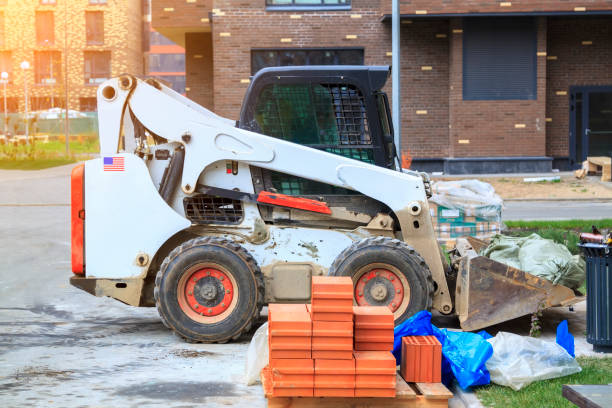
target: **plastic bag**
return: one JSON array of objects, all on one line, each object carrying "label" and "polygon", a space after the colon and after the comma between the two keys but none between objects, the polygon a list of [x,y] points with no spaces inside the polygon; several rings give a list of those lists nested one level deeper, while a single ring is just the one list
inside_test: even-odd
[{"label": "plastic bag", "polygon": [[492,259],[531,274],[548,280],[554,284],[560,284],[573,289],[579,288],[585,278],[585,261],[579,256],[572,256],[566,247],[551,240],[545,239],[534,233],[527,237],[512,237],[497,235],[492,238],[490,244],[482,251],[482,255],[486,256]]},{"label": "plastic bag", "polygon": [[481,334],[448,331],[444,329],[441,330],[431,324],[431,313],[427,311],[421,311],[416,314],[395,328],[393,353],[399,366],[401,359],[401,338],[406,336],[423,335],[434,335],[442,345],[442,382],[448,386],[452,383],[452,378],[456,378],[461,388],[466,388],[473,385],[484,385],[489,383],[489,375],[485,363],[494,350]]},{"label": "plastic bag", "polygon": [[473,180],[438,181],[433,184],[431,201],[437,204],[448,208],[461,209],[466,214],[486,219],[490,221],[501,222],[501,213],[503,201],[496,193],[492,185],[481,181],[472,179]]},{"label": "plastic bag", "polygon": [[554,342],[504,332],[500,332],[495,336],[487,341],[493,346],[493,356],[486,362],[491,378],[491,382],[510,387],[514,390],[518,390],[534,381],[556,378],[580,372],[581,369],[576,360],[571,357],[564,348]]},{"label": "plastic bag", "polygon": [[264,322],[255,332],[248,347],[246,362],[246,372],[245,374],[246,384],[250,386],[260,382],[260,372],[268,363],[269,358],[268,341],[268,322]]},{"label": "plastic bag", "polygon": [[574,344],[574,339],[573,335],[569,332],[567,320],[563,320],[557,327],[556,332],[556,342],[562,347],[573,357],[575,357]]}]

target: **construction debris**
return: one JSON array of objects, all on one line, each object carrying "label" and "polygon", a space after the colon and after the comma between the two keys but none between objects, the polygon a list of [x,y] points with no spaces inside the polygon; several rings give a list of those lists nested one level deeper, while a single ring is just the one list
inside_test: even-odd
[{"label": "construction debris", "polygon": [[534,182],[560,182],[560,176],[545,176],[543,177],[537,177],[523,178],[523,182],[529,182],[527,183]]},{"label": "construction debris", "polygon": [[612,158],[604,156],[595,156],[593,157],[587,157],[587,160],[583,162],[582,170],[586,170],[586,173],[590,175],[596,175],[601,174],[601,181],[609,182],[612,181]]},{"label": "construction debris", "polygon": [[553,283],[576,289],[585,281],[585,261],[578,255],[573,256],[565,246],[548,239],[545,239],[534,233],[527,237],[514,237],[499,235],[494,236],[488,246],[480,254],[493,260],[547,280]]},{"label": "construction debris", "polygon": [[481,239],[487,239],[501,231],[502,223],[502,211],[503,201],[495,192],[494,188],[490,184],[477,180],[458,180],[454,181],[438,181],[433,184],[433,194],[429,202],[430,211],[437,240],[448,249],[454,248],[456,238],[464,236],[472,236]]}]

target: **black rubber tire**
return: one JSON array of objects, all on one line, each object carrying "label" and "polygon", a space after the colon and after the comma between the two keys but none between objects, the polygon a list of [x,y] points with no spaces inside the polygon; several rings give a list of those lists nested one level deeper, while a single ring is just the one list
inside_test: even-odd
[{"label": "black rubber tire", "polygon": [[354,274],[367,265],[374,263],[382,263],[394,266],[405,276],[410,288],[410,298],[407,308],[400,316],[396,316],[395,323],[397,325],[421,310],[429,310],[432,306],[434,287],[431,273],[424,259],[412,248],[399,240],[381,236],[362,239],[354,243],[339,254],[334,261],[329,271],[329,275],[336,276],[351,276],[355,280]]},{"label": "black rubber tire", "polygon": [[[238,338],[244,333],[249,331],[258,317],[263,306],[264,298],[264,285],[261,272],[253,257],[241,246],[232,241],[215,237],[199,237],[187,241],[169,253],[163,262],[156,276],[154,294],[155,301],[158,312],[164,325],[189,342],[205,343],[224,342]],[[209,262],[214,262],[226,268],[235,280],[238,287],[238,301],[233,311],[225,318],[218,322],[208,324],[197,322],[188,317],[181,309],[178,303],[177,292],[177,286],[181,277],[192,265],[202,261]]]}]

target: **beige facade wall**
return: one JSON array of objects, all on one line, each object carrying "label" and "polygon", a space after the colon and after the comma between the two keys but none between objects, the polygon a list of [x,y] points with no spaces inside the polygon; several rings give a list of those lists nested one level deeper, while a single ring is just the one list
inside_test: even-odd
[{"label": "beige facade wall", "polygon": [[[84,62],[84,51],[111,51],[111,76],[129,73],[139,76],[143,75],[142,26],[143,13],[140,0],[109,0],[105,5],[89,4],[89,0],[57,0],[55,5],[42,5],[40,0],[8,0],[4,6],[0,6],[4,19],[4,41],[0,51],[11,51],[12,59],[10,83],[7,88],[7,96],[19,98],[19,111],[24,110],[24,73],[19,64],[25,60],[29,62],[31,67],[25,74],[27,79],[30,97],[54,97],[63,100],[65,95],[64,71],[68,66],[69,109],[79,109],[79,97],[95,97],[97,85],[85,85]],[[54,85],[40,85],[34,83],[34,53],[43,50],[58,51],[61,55],[61,79]],[[100,45],[86,45],[85,11],[102,11],[104,15],[104,43]],[[54,44],[43,46],[37,45],[35,15],[38,10],[54,12]],[[67,65],[65,57],[66,47],[68,51]],[[65,41],[65,33],[67,38],[67,45]]]}]

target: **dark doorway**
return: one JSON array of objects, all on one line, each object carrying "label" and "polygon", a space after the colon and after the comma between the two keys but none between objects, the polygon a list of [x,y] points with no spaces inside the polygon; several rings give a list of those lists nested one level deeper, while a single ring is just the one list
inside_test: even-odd
[{"label": "dark doorway", "polygon": [[570,94],[570,160],[573,167],[578,168],[587,156],[612,156],[612,86],[597,86],[579,87],[571,87]]}]

